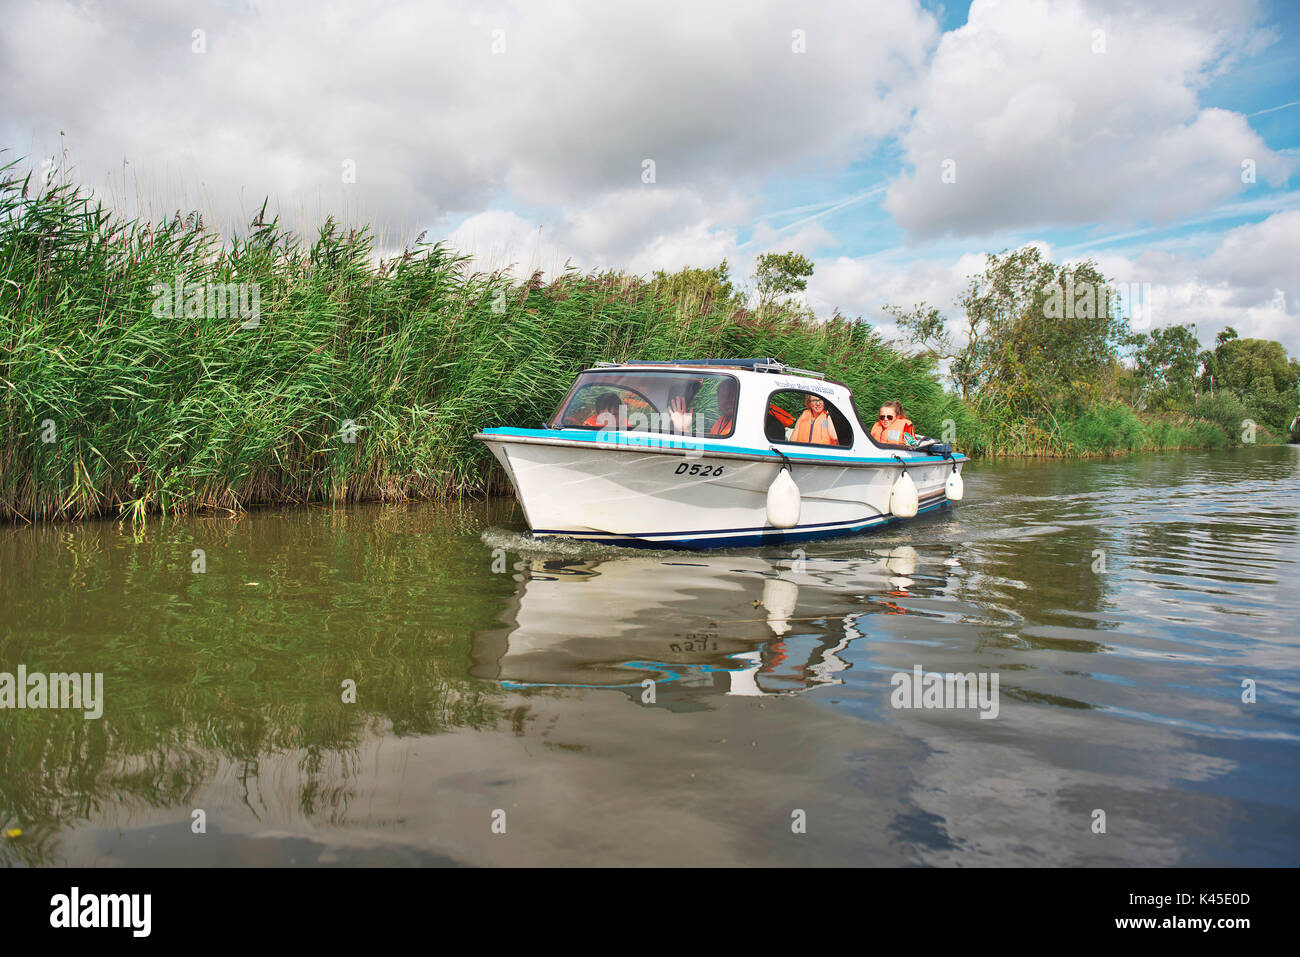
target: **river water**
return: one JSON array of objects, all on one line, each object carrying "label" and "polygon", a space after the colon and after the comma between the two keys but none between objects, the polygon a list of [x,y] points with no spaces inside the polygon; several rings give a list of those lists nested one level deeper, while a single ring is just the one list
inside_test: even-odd
[{"label": "river water", "polygon": [[[1064,463],[975,462],[966,470],[966,500],[945,514],[868,536],[782,549],[689,553],[530,543],[514,503],[307,508],[153,521],[139,530],[113,522],[0,529],[0,671],[103,673],[102,717],[67,708],[0,711],[0,864],[161,865],[463,864],[468,865],[1300,865],[1300,532],[1300,457],[1295,446]],[[933,688],[932,673],[974,675],[987,697],[964,702],[902,693]]]}]

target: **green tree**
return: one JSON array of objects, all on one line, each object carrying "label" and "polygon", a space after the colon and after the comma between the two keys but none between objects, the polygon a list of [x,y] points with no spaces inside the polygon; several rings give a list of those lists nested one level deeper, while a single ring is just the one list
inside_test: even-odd
[{"label": "green tree", "polygon": [[1280,433],[1286,432],[1300,405],[1300,362],[1289,358],[1284,347],[1277,341],[1239,337],[1235,330],[1228,326],[1217,336],[1215,350],[1203,354],[1202,387],[1207,391],[1220,390],[1228,392],[1240,399],[1259,422]]},{"label": "green tree", "polygon": [[743,302],[730,277],[728,261],[724,258],[718,266],[706,269],[688,267],[671,274],[659,269],[653,275],[653,282],[659,292],[677,305],[679,313],[702,315],[714,310],[725,310],[740,307]]},{"label": "green tree", "polygon": [[1195,398],[1199,357],[1199,345],[1194,325],[1173,325],[1135,336],[1133,341],[1136,378],[1141,402],[1150,411],[1163,412],[1187,409]]},{"label": "green tree", "polygon": [[1229,326],[1220,331],[1216,337],[1216,343],[1215,350],[1209,350],[1201,352],[1198,357],[1201,373],[1201,391],[1213,393],[1216,380],[1219,376],[1217,349],[1226,342],[1238,338],[1237,332]]},{"label": "green tree", "polygon": [[784,253],[764,253],[758,257],[755,276],[759,298],[760,310],[782,303],[795,293],[806,290],[808,277],[813,276],[814,266],[810,259],[791,251]]},{"label": "green tree", "polygon": [[971,276],[960,302],[964,315],[956,338],[941,311],[923,302],[909,311],[887,306],[907,339],[949,362],[949,373],[963,398],[978,397],[1018,414],[1045,414],[1052,418],[1057,410],[1072,412],[1096,400],[1106,387],[1113,388],[1113,367],[1121,345],[1128,340],[1127,322],[1118,315],[1116,298],[1093,262],[1061,267],[1044,258],[1038,247],[1030,246],[989,256],[984,272]]}]

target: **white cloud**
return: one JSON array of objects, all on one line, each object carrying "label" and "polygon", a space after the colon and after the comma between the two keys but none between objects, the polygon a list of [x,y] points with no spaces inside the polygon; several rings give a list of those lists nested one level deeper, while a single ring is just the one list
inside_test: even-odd
[{"label": "white cloud", "polygon": [[647,186],[640,189],[619,190],[600,194],[591,201],[548,212],[535,222],[510,211],[492,209],[466,218],[448,235],[450,244],[474,257],[479,268],[507,268],[519,276],[539,269],[552,276],[571,266],[581,270],[620,269],[643,274],[658,269],[675,270],[687,266],[712,266],[726,258],[733,264],[743,263],[735,228],[723,224],[746,206],[727,198],[709,203],[692,191]]},{"label": "white cloud", "polygon": [[[656,161],[656,187],[703,198],[756,192],[765,178],[807,165],[838,167],[906,122],[938,26],[913,0],[881,0],[867,13],[850,0],[809,6],[789,0],[742,0],[704,5],[688,0],[624,3],[578,0],[561,4],[396,1],[376,4],[297,2],[236,5],[212,2],[184,10],[130,2],[87,6],[27,1],[7,4],[0,59],[0,144],[47,154],[60,148],[60,129],[83,178],[96,182],[129,161],[122,192],[165,209],[206,206],[211,221],[241,221],[268,193],[290,221],[346,207],[355,217],[410,235],[426,224],[503,205],[598,212],[601,196],[641,188],[643,159]],[[656,222],[643,245],[664,244],[667,226]],[[356,161],[356,183],[341,182],[343,161]],[[792,52],[792,31],[804,30],[806,53]],[[192,53],[195,29],[205,30],[206,53]],[[595,235],[601,224],[574,222],[574,232]]]},{"label": "white cloud", "polygon": [[556,251],[545,235],[545,226],[527,220],[513,212],[500,210],[488,210],[467,218],[447,236],[447,242],[459,252],[473,257],[476,267],[485,271],[510,270],[520,274],[539,268],[541,262],[552,257]]},{"label": "white cloud", "polygon": [[1202,342],[1209,345],[1219,330],[1230,325],[1242,336],[1278,340],[1293,354],[1300,354],[1300,276],[1295,265],[1300,259],[1300,211],[1283,211],[1260,222],[1230,229],[1208,255],[1195,257],[1154,249],[1130,257],[1115,255],[1094,257],[1102,271],[1119,283],[1150,285],[1150,314],[1140,315],[1134,325],[1140,332],[1159,325],[1195,323]]},{"label": "white cloud", "polygon": [[[1269,38],[1254,26],[1254,7],[1158,5],[1153,9],[1122,3],[1090,3],[1074,0],[975,0],[966,25],[944,36],[935,55],[916,115],[901,141],[911,172],[894,182],[884,205],[912,235],[989,235],[1001,230],[1106,223],[1162,222],[1227,201],[1246,187],[1241,180],[1243,160],[1253,159],[1258,181],[1282,184],[1295,162],[1270,150],[1239,113],[1198,108],[1197,89],[1231,58]],[[955,182],[942,182],[944,162],[955,163]]]},{"label": "white cloud", "polygon": [[1274,214],[1262,222],[1238,227],[1226,233],[1220,246],[1209,258],[1205,266],[1206,275],[1234,287],[1234,305],[1255,305],[1265,301],[1273,302],[1279,292],[1287,298],[1287,312],[1300,317],[1300,211],[1294,210]]},{"label": "white cloud", "polygon": [[835,238],[815,221],[794,230],[779,230],[759,221],[751,240],[741,245],[734,222],[751,218],[751,203],[731,194],[707,200],[691,190],[647,186],[603,193],[588,203],[570,206],[536,224],[510,211],[492,210],[466,218],[448,237],[454,247],[474,255],[481,267],[512,267],[517,275],[539,268],[552,275],[570,265],[582,270],[622,269],[643,275],[657,270],[675,271],[687,266],[712,267],[727,259],[733,278],[743,281],[752,273],[757,254],[771,247],[813,255],[835,244]]},{"label": "white cloud", "polygon": [[[643,185],[626,189],[608,191],[587,202],[568,207],[564,212],[561,232],[579,255],[598,266],[617,266],[645,253],[648,248],[673,243],[673,237],[684,238],[687,234],[702,240],[707,248],[714,249],[724,232],[734,239],[734,230],[723,226],[749,216],[753,205],[732,192],[708,198],[693,190],[657,185]],[[666,268],[671,264],[652,257],[653,268]]]},{"label": "white cloud", "polygon": [[968,253],[948,262],[929,259],[918,259],[902,265],[882,257],[840,258],[818,265],[809,285],[808,300],[819,315],[829,315],[836,309],[850,317],[860,316],[875,325],[885,338],[897,338],[898,329],[883,307],[889,305],[908,309],[924,301],[952,317],[958,315],[956,303],[966,284],[966,275],[983,270],[986,256]]}]

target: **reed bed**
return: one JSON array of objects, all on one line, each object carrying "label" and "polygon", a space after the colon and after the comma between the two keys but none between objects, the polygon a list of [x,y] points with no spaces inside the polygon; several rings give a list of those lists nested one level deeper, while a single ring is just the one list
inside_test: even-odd
[{"label": "reed bed", "polygon": [[[844,379],[866,406],[896,396],[934,423],[961,412],[936,382],[928,361],[900,356],[864,324],[838,319],[827,324],[791,311],[748,312],[737,296],[715,298],[667,277],[645,279],[620,273],[566,274],[547,282],[472,271],[467,259],[442,244],[419,242],[389,261],[376,258],[370,232],[327,223],[309,242],[259,214],[243,237],[224,242],[193,216],[159,223],[121,218],[69,183],[38,190],[9,166],[0,171],[0,514],[26,521],[242,508],[257,504],[381,501],[480,494],[504,488],[503,477],[473,433],[497,425],[537,425],[550,415],[578,371],[600,360],[767,354]],[[233,305],[192,291],[240,286],[258,291],[256,325]]]}]

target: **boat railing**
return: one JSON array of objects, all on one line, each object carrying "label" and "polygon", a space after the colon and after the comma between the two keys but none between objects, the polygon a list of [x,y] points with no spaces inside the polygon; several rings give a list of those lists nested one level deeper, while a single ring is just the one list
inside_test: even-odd
[{"label": "boat railing", "polygon": [[740,368],[760,372],[795,375],[825,380],[825,373],[789,366],[769,357],[762,358],[726,359],[658,360],[631,360],[621,363],[601,361],[596,363],[595,368],[615,368],[631,366],[664,366],[675,367],[694,366]]}]

